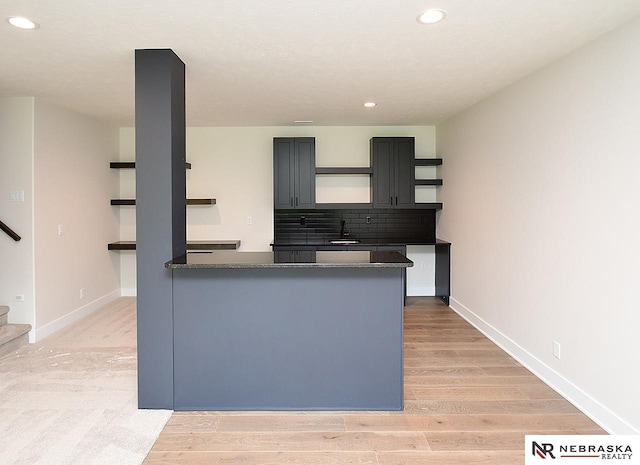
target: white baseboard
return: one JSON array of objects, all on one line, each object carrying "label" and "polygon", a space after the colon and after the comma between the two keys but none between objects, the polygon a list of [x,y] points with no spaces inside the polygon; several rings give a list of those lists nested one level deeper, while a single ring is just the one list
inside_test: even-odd
[{"label": "white baseboard", "polygon": [[521,347],[515,342],[453,298],[450,298],[450,307],[463,318],[553,389],[570,402],[601,427],[611,434],[624,435],[640,434],[638,430],[561,375]]},{"label": "white baseboard", "polygon": [[435,296],[435,286],[407,286],[407,296]]},{"label": "white baseboard", "polygon": [[124,297],[133,296],[137,296],[137,288],[122,288],[121,291],[120,295]]},{"label": "white baseboard", "polygon": [[29,334],[29,342],[34,343],[39,341],[68,326],[82,318],[94,312],[105,305],[120,297],[120,289],[117,289],[83,306],[78,308],[59,318],[41,327],[34,328]]}]

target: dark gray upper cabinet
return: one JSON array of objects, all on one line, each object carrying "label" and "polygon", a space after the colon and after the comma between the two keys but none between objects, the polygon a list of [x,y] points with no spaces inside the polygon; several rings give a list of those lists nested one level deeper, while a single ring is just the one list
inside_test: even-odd
[{"label": "dark gray upper cabinet", "polygon": [[274,209],[315,208],[315,138],[274,138]]},{"label": "dark gray upper cabinet", "polygon": [[415,204],[415,139],[411,137],[375,137],[370,140],[370,147],[371,165],[373,169],[373,174],[371,183],[373,208],[413,208]]}]

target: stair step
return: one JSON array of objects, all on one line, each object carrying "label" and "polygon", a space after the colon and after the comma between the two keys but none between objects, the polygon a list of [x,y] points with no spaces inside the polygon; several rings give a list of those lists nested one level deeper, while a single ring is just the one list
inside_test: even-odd
[{"label": "stair step", "polygon": [[24,344],[28,343],[28,333],[31,329],[31,325],[27,324],[8,324],[0,327],[0,357],[10,353],[16,350]]},{"label": "stair step", "polygon": [[8,321],[7,318],[7,314],[9,311],[9,307],[7,306],[0,306],[0,326],[2,326],[6,325]]}]

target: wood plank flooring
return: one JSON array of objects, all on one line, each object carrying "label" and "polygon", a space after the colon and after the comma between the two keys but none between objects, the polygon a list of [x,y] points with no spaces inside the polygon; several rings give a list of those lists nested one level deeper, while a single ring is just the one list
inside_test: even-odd
[{"label": "wood plank flooring", "polygon": [[519,364],[442,303],[434,298],[410,298],[405,309],[405,408],[403,412],[175,412],[145,460],[144,465],[260,464],[335,465],[358,464],[376,465],[519,464],[524,462],[524,434],[606,434],[602,429]]}]

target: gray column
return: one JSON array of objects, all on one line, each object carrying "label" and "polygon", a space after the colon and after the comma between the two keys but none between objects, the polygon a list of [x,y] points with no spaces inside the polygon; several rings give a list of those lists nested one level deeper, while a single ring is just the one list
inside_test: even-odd
[{"label": "gray column", "polygon": [[173,409],[173,328],[172,273],[163,266],[166,261],[186,253],[185,94],[185,65],[171,49],[135,50],[136,183],[137,301],[138,345],[138,408]]}]

